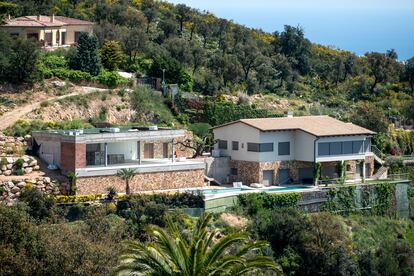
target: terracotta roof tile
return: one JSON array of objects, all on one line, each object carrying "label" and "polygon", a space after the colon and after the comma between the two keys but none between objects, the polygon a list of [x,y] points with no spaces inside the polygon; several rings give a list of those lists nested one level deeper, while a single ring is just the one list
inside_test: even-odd
[{"label": "terracotta roof tile", "polygon": [[76,19],[60,16],[55,16],[53,23],[50,16],[45,16],[41,15],[39,19],[38,16],[25,16],[14,18],[10,20],[7,20],[3,27],[56,27],[70,25],[89,25],[93,24],[92,22]]},{"label": "terracotta roof tile", "polygon": [[373,135],[375,132],[351,123],[347,123],[328,116],[303,116],[301,117],[296,117],[270,118],[248,119],[243,119],[219,126],[215,127],[216,128],[224,127],[224,126],[235,123],[240,122],[258,129],[261,131],[276,131],[297,130],[301,130],[318,137],[329,136],[356,135]]}]

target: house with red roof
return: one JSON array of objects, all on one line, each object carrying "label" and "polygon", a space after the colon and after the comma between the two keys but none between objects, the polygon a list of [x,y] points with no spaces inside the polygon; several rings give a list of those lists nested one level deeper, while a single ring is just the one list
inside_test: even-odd
[{"label": "house with red roof", "polygon": [[0,26],[0,30],[4,31],[15,37],[23,37],[35,39],[41,43],[43,47],[47,48],[64,47],[76,44],[80,34],[84,32],[92,33],[93,29],[93,22],[61,16],[54,16],[56,15],[48,16],[38,15],[36,16],[25,16],[14,18],[9,17],[4,24]]}]

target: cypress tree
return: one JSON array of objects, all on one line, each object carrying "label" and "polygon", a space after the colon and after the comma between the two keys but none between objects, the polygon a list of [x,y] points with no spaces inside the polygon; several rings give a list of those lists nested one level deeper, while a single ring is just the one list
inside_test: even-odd
[{"label": "cypress tree", "polygon": [[90,74],[95,76],[99,74],[102,68],[101,61],[98,54],[98,41],[95,35],[91,35],[87,33],[82,33],[79,37],[76,53],[71,61],[71,67],[76,70],[79,70],[90,73]]}]

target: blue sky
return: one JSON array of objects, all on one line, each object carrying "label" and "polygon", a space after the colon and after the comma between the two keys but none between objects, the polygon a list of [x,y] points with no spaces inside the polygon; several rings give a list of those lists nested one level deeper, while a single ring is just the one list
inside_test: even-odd
[{"label": "blue sky", "polygon": [[384,52],[392,48],[396,49],[400,59],[404,60],[414,56],[414,0],[291,0],[285,1],[277,0],[168,0],[173,3],[183,3],[200,10],[207,10],[220,17],[231,19],[237,23],[271,32],[276,30],[281,31],[285,24],[304,27],[307,38],[314,42],[326,45],[330,45],[360,54],[370,51]]}]

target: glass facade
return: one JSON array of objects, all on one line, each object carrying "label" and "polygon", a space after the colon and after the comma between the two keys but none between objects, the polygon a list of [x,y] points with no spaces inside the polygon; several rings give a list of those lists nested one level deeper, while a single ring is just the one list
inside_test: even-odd
[{"label": "glass facade", "polygon": [[318,156],[344,155],[349,154],[361,154],[365,152],[369,152],[371,148],[371,143],[370,139],[365,141],[361,140],[354,141],[336,142],[324,142],[318,143]]}]

